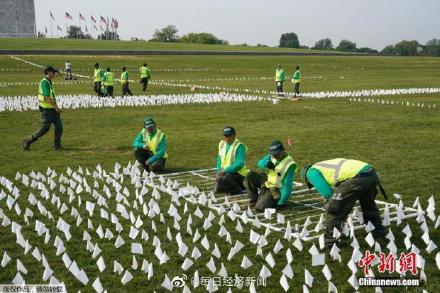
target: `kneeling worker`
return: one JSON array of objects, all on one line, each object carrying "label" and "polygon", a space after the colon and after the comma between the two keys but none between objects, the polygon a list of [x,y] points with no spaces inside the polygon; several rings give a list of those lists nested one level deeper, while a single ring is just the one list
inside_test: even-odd
[{"label": "kneeling worker", "polygon": [[165,167],[166,159],[167,161],[168,156],[166,152],[167,148],[167,139],[165,134],[161,130],[157,129],[155,121],[149,117],[144,120],[144,127],[138,134],[133,143],[133,147],[135,148],[134,154],[137,160],[143,167],[146,171],[163,172]]},{"label": "kneeling worker", "polygon": [[315,187],[319,194],[329,200],[325,205],[326,215],[326,227],[325,242],[330,246],[337,240],[333,238],[333,232],[335,228],[341,231],[344,222],[358,199],[362,208],[364,224],[370,222],[376,227],[372,232],[373,238],[382,238],[386,236],[387,230],[382,224],[379,211],[376,205],[375,200],[377,193],[376,185],[380,187],[385,196],[383,189],[380,185],[378,177],[373,167],[369,164],[356,160],[339,158],[320,162],[313,165],[304,166],[301,172],[301,179],[306,182],[309,188]]},{"label": "kneeling worker", "polygon": [[247,147],[236,138],[236,133],[234,127],[225,127],[223,130],[224,139],[219,142],[217,161],[217,172],[216,182],[214,190],[215,193],[229,193],[234,195],[239,194],[244,190],[243,181],[249,170],[246,167],[246,159]]},{"label": "kneeling worker", "polygon": [[248,194],[250,199],[250,203],[255,203],[255,207],[257,211],[262,211],[267,208],[275,208],[279,210],[286,208],[286,203],[292,192],[292,186],[297,165],[291,156],[285,150],[282,143],[279,141],[273,141],[269,147],[269,153],[256,164],[260,170],[266,170],[267,174],[256,171],[250,171],[247,176],[245,181]]}]

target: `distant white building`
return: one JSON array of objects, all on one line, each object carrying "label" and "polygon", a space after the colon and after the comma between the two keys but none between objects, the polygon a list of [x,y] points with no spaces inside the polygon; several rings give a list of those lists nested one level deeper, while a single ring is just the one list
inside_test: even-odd
[{"label": "distant white building", "polygon": [[0,37],[36,37],[35,11],[34,0],[0,0]]}]

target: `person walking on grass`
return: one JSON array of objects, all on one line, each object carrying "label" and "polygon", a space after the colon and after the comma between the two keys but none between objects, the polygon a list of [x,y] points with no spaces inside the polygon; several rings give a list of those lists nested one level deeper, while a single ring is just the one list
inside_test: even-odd
[{"label": "person walking on grass", "polygon": [[327,200],[325,205],[326,217],[326,231],[324,238],[326,245],[331,246],[336,242],[334,235],[334,230],[342,231],[343,225],[358,199],[362,210],[363,221],[366,225],[369,221],[374,226],[374,230],[371,232],[373,237],[377,239],[382,239],[387,235],[388,231],[383,225],[380,217],[380,213],[376,205],[375,201],[378,185],[386,199],[385,192],[380,184],[378,175],[372,165],[357,160],[338,158],[304,166],[301,172],[301,178],[307,184],[309,188],[315,187],[318,193]]},{"label": "person walking on grass", "polygon": [[284,70],[281,65],[282,64],[279,64],[276,69],[275,79],[277,94],[279,96],[284,96],[283,87],[283,83],[285,80],[285,74]]},{"label": "person walking on grass", "polygon": [[113,98],[114,84],[114,75],[110,67],[107,67],[106,71],[104,75],[103,83],[104,83],[105,92],[104,96],[107,97],[109,96]]},{"label": "person walking on grass", "polygon": [[99,63],[96,63],[94,66],[94,91],[97,93],[98,97],[102,97],[103,96],[102,87],[102,83],[104,76],[104,72],[102,68],[100,68]]},{"label": "person walking on grass", "polygon": [[54,141],[53,146],[56,151],[62,148],[61,142],[61,138],[63,131],[63,125],[60,114],[61,110],[58,105],[57,102],[52,84],[52,80],[59,71],[51,66],[47,66],[44,71],[45,77],[39,82],[39,92],[38,96],[39,108],[41,115],[42,126],[34,134],[22,139],[22,145],[24,150],[29,150],[31,145],[48,132],[52,124],[55,126],[54,134]]},{"label": "person walking on grass", "polygon": [[168,157],[166,150],[167,150],[167,138],[165,134],[160,130],[156,127],[156,123],[151,117],[147,117],[144,121],[144,127],[138,134],[133,142],[134,154],[137,160],[142,166],[144,170],[149,171],[159,172],[163,172],[165,168],[165,164]]},{"label": "person walking on grass", "polygon": [[121,80],[122,88],[122,97],[123,97],[128,94],[131,96],[134,96],[129,88],[129,81],[127,68],[124,65],[122,68]]},{"label": "person walking on grass", "polygon": [[224,138],[219,142],[217,160],[217,171],[216,182],[214,190],[214,193],[229,193],[233,195],[240,194],[244,189],[243,181],[249,171],[246,167],[246,159],[247,147],[236,138],[236,133],[234,128],[230,126],[223,128],[223,134]]},{"label": "person walking on grass", "polygon": [[72,80],[73,79],[72,70],[72,66],[70,62],[71,61],[66,61],[65,66],[66,78],[65,76],[66,81],[68,79]]},{"label": "person walking on grass", "polygon": [[140,67],[140,82],[142,85],[142,91],[145,93],[148,85],[148,83],[151,77],[150,73],[150,69],[148,68],[146,62],[145,64],[144,62],[142,67]]},{"label": "person walking on grass", "polygon": [[266,156],[259,160],[257,164],[259,171],[249,171],[245,180],[245,184],[251,204],[255,204],[255,209],[258,211],[263,211],[267,208],[273,208],[280,210],[286,208],[286,204],[291,195],[294,176],[297,166],[297,165],[293,159],[285,149],[281,141],[275,140],[269,145],[269,152]]},{"label": "person walking on grass", "polygon": [[300,67],[298,66],[296,66],[296,70],[292,76],[292,80],[291,80],[294,86],[294,94],[293,98],[295,99],[298,97],[299,97],[300,92],[299,91],[301,80],[301,76]]}]

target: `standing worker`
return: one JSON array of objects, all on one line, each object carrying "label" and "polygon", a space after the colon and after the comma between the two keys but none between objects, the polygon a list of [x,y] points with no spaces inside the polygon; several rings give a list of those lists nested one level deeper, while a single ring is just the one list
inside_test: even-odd
[{"label": "standing worker", "polygon": [[104,73],[102,69],[100,68],[99,63],[96,63],[94,67],[94,90],[98,95],[98,97],[102,97],[103,96],[102,87],[102,82],[104,75]]},{"label": "standing worker", "polygon": [[131,91],[129,88],[128,72],[126,67],[124,65],[122,68],[121,80],[122,88],[122,97],[124,97],[127,93],[131,96],[133,96],[132,92]]},{"label": "standing worker", "polygon": [[107,96],[111,96],[113,99],[114,83],[114,75],[110,67],[107,67],[106,72],[105,72],[103,81],[105,89],[105,93],[104,96],[109,97]]},{"label": "standing worker", "polygon": [[385,192],[380,184],[379,179],[372,165],[357,160],[339,158],[320,162],[313,165],[308,165],[304,166],[301,172],[301,179],[306,182],[309,188],[315,187],[319,194],[328,200],[325,205],[326,215],[326,226],[325,243],[331,247],[336,240],[333,236],[334,228],[342,232],[343,224],[347,217],[352,210],[357,200],[359,200],[363,215],[363,223],[371,222],[375,228],[372,232],[373,238],[384,238],[387,234],[387,230],[382,224],[379,211],[376,205],[375,200],[377,193],[376,185],[379,187],[386,198]]},{"label": "standing worker", "polygon": [[236,138],[236,133],[233,127],[228,126],[223,129],[224,140],[219,141],[217,161],[217,172],[216,182],[214,190],[214,193],[229,193],[234,195],[241,194],[244,189],[243,181],[249,171],[246,167],[246,159],[247,147]]},{"label": "standing worker", "polygon": [[22,145],[24,150],[29,150],[32,143],[33,143],[48,132],[53,123],[55,128],[54,133],[54,149],[58,150],[62,148],[61,142],[61,138],[63,131],[63,124],[60,115],[61,109],[58,107],[54,91],[52,85],[52,80],[59,71],[51,66],[47,66],[44,71],[45,77],[40,81],[38,98],[39,104],[39,110],[41,113],[41,117],[42,125],[40,129],[30,136],[22,139]]},{"label": "standing worker", "polygon": [[298,66],[296,66],[296,70],[292,76],[292,82],[294,85],[294,95],[293,97],[294,99],[298,97],[296,96],[299,96],[299,91],[301,80],[301,76],[300,67]]},{"label": "standing worker", "polygon": [[276,140],[269,145],[269,153],[257,163],[258,169],[267,171],[267,174],[256,171],[250,171],[246,177],[245,184],[251,204],[255,203],[255,209],[258,211],[263,211],[267,208],[275,208],[280,211],[286,207],[286,203],[291,195],[294,176],[297,166],[297,165],[291,156],[285,150],[283,145],[280,141]]},{"label": "standing worker", "polygon": [[141,68],[140,66],[140,82],[142,85],[142,91],[145,92],[147,88],[148,84],[149,81],[151,76],[150,77],[150,72],[149,68],[148,68],[146,63],[145,62]]},{"label": "standing worker", "polygon": [[72,80],[73,79],[72,70],[72,66],[70,62],[71,61],[66,61],[65,66],[66,78],[65,76],[66,81],[68,79]]},{"label": "standing worker", "polygon": [[142,166],[146,171],[163,172],[165,168],[165,164],[168,157],[166,152],[167,148],[167,139],[165,134],[161,130],[157,129],[155,121],[151,117],[147,117],[144,121],[144,127],[138,134],[133,143],[134,150],[134,154],[137,160]]},{"label": "standing worker", "polygon": [[283,87],[283,83],[285,80],[285,75],[284,70],[281,65],[282,64],[279,64],[276,70],[275,80],[276,84],[277,94],[279,96],[284,96]]}]

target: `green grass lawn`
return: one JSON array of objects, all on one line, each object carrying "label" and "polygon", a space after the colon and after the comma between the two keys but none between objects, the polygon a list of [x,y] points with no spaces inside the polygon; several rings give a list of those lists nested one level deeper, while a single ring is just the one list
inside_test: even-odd
[{"label": "green grass lawn", "polygon": [[[169,81],[177,83],[181,80],[194,80],[194,82],[182,82],[186,84],[194,84],[204,86],[259,90],[275,90],[273,79],[276,65],[283,64],[288,80],[285,84],[285,89],[291,91],[292,87],[289,81],[296,65],[300,65],[303,76],[301,90],[305,92],[371,89],[384,89],[416,87],[438,87],[440,78],[440,59],[419,57],[409,58],[387,57],[286,57],[212,56],[96,56],[92,57],[76,56],[22,56],[23,59],[42,65],[50,64],[59,68],[64,68],[64,63],[68,57],[74,69],[79,69],[79,74],[92,76],[93,64],[98,62],[104,67],[109,66],[116,71],[116,76],[119,77],[119,71],[122,66],[130,67],[130,78],[137,81],[139,77],[138,68],[146,61],[152,70],[152,80]],[[18,81],[37,82],[41,79],[41,69],[29,65],[6,56],[0,56],[0,62],[1,68],[23,69],[27,71],[0,71],[0,82],[14,82]],[[29,95],[35,93],[35,85],[17,85],[4,88],[0,86],[0,95]],[[88,86],[56,86],[58,94],[87,93],[92,93],[93,86],[90,80]],[[149,93],[153,94],[181,92],[190,92],[188,88],[169,88],[168,90],[152,85]],[[225,78],[229,79],[238,78],[251,78],[254,77],[264,77],[272,79],[258,80],[235,80],[217,81],[211,79]],[[139,94],[139,85],[133,84],[134,93]],[[120,85],[116,84],[116,93],[120,93]],[[62,81],[63,76],[55,80]],[[183,71],[190,69],[199,71]]]},{"label": "green grass lawn", "polygon": [[[225,125],[235,125],[239,139],[249,147],[248,166],[253,170],[258,159],[265,155],[270,142],[276,138],[285,142],[289,136],[295,142],[288,150],[301,168],[305,164],[338,157],[354,158],[371,163],[376,167],[389,194],[396,193],[402,194],[405,205],[412,205],[416,197],[420,197],[424,209],[431,194],[436,196],[440,182],[438,149],[440,142],[439,126],[440,122],[439,110],[364,103],[349,103],[347,99],[327,99],[323,100],[281,101],[276,105],[269,102],[237,103],[202,105],[178,105],[153,107],[64,110],[62,115],[64,124],[63,143],[66,149],[56,152],[51,149],[53,134],[49,133],[26,152],[21,149],[20,138],[30,134],[39,127],[39,113],[35,111],[0,113],[0,175],[13,180],[17,171],[28,173],[33,170],[45,173],[48,167],[54,168],[59,175],[69,166],[76,170],[79,165],[92,171],[98,163],[110,173],[116,161],[124,165],[134,160],[131,143],[141,126],[144,116],[153,116],[168,137],[169,145],[168,172],[214,167],[218,143]],[[303,79],[304,91],[438,86],[440,59],[432,58],[273,57],[255,58],[248,57],[196,56],[101,57],[91,58],[68,56],[74,67],[88,69],[97,61],[115,68],[124,65],[134,68],[146,60],[152,68],[208,68],[202,72],[153,72],[153,79],[169,80],[215,78],[243,76],[273,76],[275,64],[282,63],[289,69],[300,63],[304,76],[321,76],[325,79]],[[148,281],[144,273],[130,269],[135,278],[124,287],[120,282],[120,276],[113,272],[113,260],[117,259],[125,268],[130,268],[132,260],[129,243],[118,250],[113,246],[114,240],[99,240],[99,244],[108,267],[101,275],[82,241],[82,230],[87,228],[87,215],[83,209],[79,212],[85,221],[78,227],[72,225],[72,240],[65,242],[67,251],[89,275],[90,283],[85,288],[67,271],[53,248],[54,234],[48,246],[33,231],[35,225],[25,226],[23,219],[7,208],[3,199],[0,206],[10,218],[22,224],[22,231],[32,244],[42,248],[57,278],[65,282],[69,291],[94,292],[90,285],[98,275],[108,292],[163,292],[161,285],[165,272],[171,278],[184,272],[180,267],[184,259],[178,255],[176,242],[166,240],[166,225],[173,226],[173,219],[166,213],[170,204],[170,197],[163,193],[159,204],[164,214],[166,224],[160,224],[158,216],[154,220],[159,230],[155,234],[151,228],[151,219],[144,217],[144,228],[151,237],[144,244],[144,256],[136,258],[141,266],[143,257],[154,263],[154,277]],[[230,261],[226,260],[230,245],[217,235],[220,227],[216,222],[220,216],[216,214],[216,220],[208,231],[203,230],[203,221],[193,216],[193,231],[198,228],[202,236],[207,233],[211,244],[217,243],[222,255],[220,260],[215,259],[218,270],[222,261],[227,268],[228,273],[256,277],[265,261],[256,255],[256,247],[249,243],[249,230],[253,229],[262,235],[265,230],[242,224],[246,231],[242,234],[234,230],[236,223],[226,216],[224,225],[231,234],[232,239],[241,241],[246,246]],[[292,266],[295,276],[289,283],[292,292],[300,291],[304,281],[304,268],[308,269],[315,278],[311,292],[327,292],[327,282],[321,272],[322,267],[311,267],[310,243],[304,244],[304,250],[300,252],[285,240],[281,240],[285,248],[274,257],[278,263],[267,282],[264,292],[282,292],[279,282],[281,271],[286,264],[285,253],[289,246],[294,256]],[[42,268],[29,253],[24,255],[9,227],[0,227],[2,239],[0,253],[6,249],[11,257],[21,259],[29,271],[24,277],[28,283],[41,283]],[[428,283],[411,291],[422,292],[422,288],[435,293],[440,276],[434,259],[438,249],[428,256],[416,220],[409,220],[413,233],[412,241],[422,251]],[[351,273],[345,264],[350,260],[352,248],[346,243],[341,245],[342,264],[332,261],[326,256],[338,292],[354,292],[353,288],[346,282]],[[20,68],[33,70],[12,73],[0,71],[0,82],[17,81],[39,81],[41,77],[39,70],[5,56],[0,56],[0,68]],[[200,84],[245,88],[273,89],[273,81],[245,81],[205,82]],[[152,244],[153,234],[158,235],[170,259],[166,264],[159,266]],[[36,85],[0,88],[0,95],[35,95]],[[66,56],[28,56],[22,58],[36,63],[62,66]],[[211,256],[206,252],[186,273],[190,278],[197,269],[201,276],[213,276],[205,266]],[[377,97],[381,99],[436,103],[440,95]],[[91,85],[56,86],[57,93],[64,94],[91,93]],[[16,274],[14,259],[5,269],[0,270],[0,283],[9,283]],[[189,88],[175,88],[152,85],[149,93],[190,93]],[[24,211],[30,191],[39,198],[38,191],[19,184],[21,195],[18,202]],[[393,227],[398,251],[405,251],[402,230],[406,223]],[[114,227],[111,223],[100,218],[98,208],[91,218],[95,226]],[[272,249],[280,235],[273,232],[268,237],[269,244],[263,248],[264,257]],[[183,241],[193,249],[192,236],[185,233],[186,217],[180,222]],[[29,207],[37,218],[55,230],[56,223],[39,214],[37,207]],[[239,266],[245,254],[254,265],[245,271]],[[127,242],[130,221],[122,220],[124,231],[120,234]],[[431,239],[437,242],[440,236],[428,219]],[[363,238],[366,234],[361,232],[357,235],[362,252],[367,248]],[[47,204],[56,219],[62,214],[48,200]],[[114,197],[108,199],[109,211],[115,213],[116,201]],[[132,205],[134,188],[126,177],[125,184],[131,189],[130,205]],[[383,288],[384,292],[400,292],[403,288]],[[82,192],[83,200],[96,201],[91,195]],[[68,203],[68,196],[57,193],[63,202]],[[69,210],[62,218],[73,221]],[[100,238],[95,234],[91,234],[94,243]],[[201,207],[206,217],[210,209]],[[362,288],[361,293],[375,290]],[[183,216],[183,205],[177,209]],[[189,210],[193,211],[196,207],[189,204]],[[203,292],[199,287],[191,292]],[[92,185],[93,179],[88,177],[88,183]],[[389,202],[399,203],[392,197]],[[197,241],[197,248],[204,250]],[[100,181],[100,193],[104,183]],[[363,275],[359,267],[358,277]],[[171,228],[172,235],[178,231]]]}]

